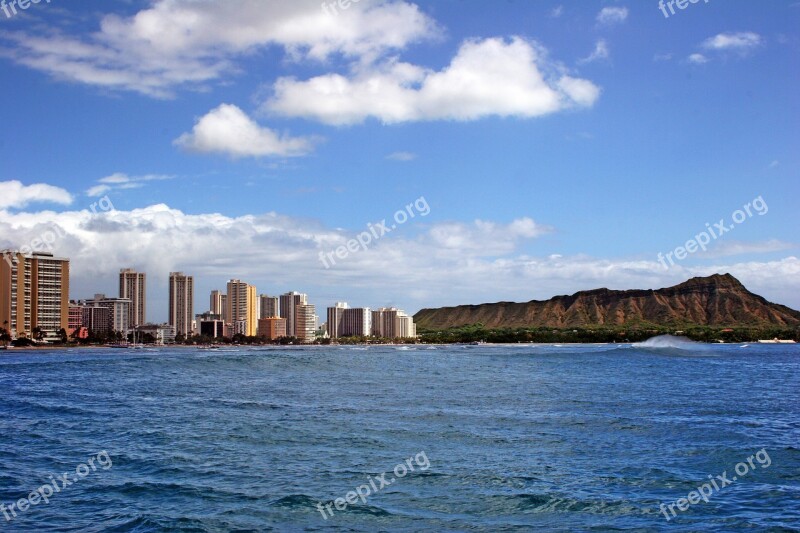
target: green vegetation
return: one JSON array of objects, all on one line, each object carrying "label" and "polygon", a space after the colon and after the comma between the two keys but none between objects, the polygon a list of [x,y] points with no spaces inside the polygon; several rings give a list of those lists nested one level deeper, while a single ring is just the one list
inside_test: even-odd
[{"label": "green vegetation", "polygon": [[640,342],[652,337],[665,334],[682,335],[696,341],[705,342],[753,342],[759,339],[791,339],[800,342],[800,328],[762,327],[742,327],[730,328],[699,326],[687,326],[678,329],[650,324],[630,325],[626,327],[591,327],[558,329],[541,327],[521,328],[487,328],[479,324],[439,331],[420,331],[420,341],[426,343],[466,343],[483,341],[489,343],[598,343],[621,342]]}]

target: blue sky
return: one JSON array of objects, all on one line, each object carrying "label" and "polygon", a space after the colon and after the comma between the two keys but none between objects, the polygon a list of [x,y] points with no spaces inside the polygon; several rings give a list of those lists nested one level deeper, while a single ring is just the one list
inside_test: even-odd
[{"label": "blue sky", "polygon": [[[363,0],[333,15],[316,1],[46,0],[0,18],[0,247],[21,247],[57,227],[53,252],[72,259],[72,299],[115,290],[118,268],[134,267],[149,273],[148,319],[166,320],[166,274],[178,269],[196,276],[196,312],[207,309],[207,292],[239,277],[268,295],[299,289],[321,308],[341,299],[360,306],[396,305],[413,312],[423,307],[504,300],[524,301],[593,288],[659,288],[699,275],[728,271],[766,298],[800,309],[799,216],[797,206],[800,128],[800,3],[790,0],[701,0],[665,18],[657,2],[439,1],[423,2]],[[318,258],[423,196],[429,209],[327,269]],[[736,228],[666,268],[658,261],[722,218]],[[732,225],[732,213],[757,199],[768,208]],[[115,209],[92,213],[91,204],[106,196]]]}]

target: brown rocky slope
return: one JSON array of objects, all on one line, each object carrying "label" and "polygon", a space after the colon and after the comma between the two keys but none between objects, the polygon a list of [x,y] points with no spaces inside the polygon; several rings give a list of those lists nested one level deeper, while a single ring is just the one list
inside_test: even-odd
[{"label": "brown rocky slope", "polygon": [[544,327],[561,328],[595,326],[619,326],[647,323],[666,326],[696,325],[733,327],[742,326],[773,326],[800,327],[800,313],[783,305],[775,304],[749,291],[735,278],[729,274],[697,277],[672,287],[655,290],[620,290],[599,289],[579,292],[569,296],[558,296],[546,301],[532,301],[525,303],[505,302],[421,310],[413,317],[419,330],[438,330],[481,323],[488,328],[517,327]]}]

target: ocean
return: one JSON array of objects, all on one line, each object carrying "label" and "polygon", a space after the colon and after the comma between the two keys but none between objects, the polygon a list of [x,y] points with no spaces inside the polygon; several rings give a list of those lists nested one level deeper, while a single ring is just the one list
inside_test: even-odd
[{"label": "ocean", "polygon": [[532,345],[316,347],[231,347],[214,351],[186,348],[142,350],[75,349],[66,351],[7,351],[0,354],[0,531],[161,532],[374,531],[800,531],[800,345],[705,345],[675,340],[658,340],[640,345]]}]

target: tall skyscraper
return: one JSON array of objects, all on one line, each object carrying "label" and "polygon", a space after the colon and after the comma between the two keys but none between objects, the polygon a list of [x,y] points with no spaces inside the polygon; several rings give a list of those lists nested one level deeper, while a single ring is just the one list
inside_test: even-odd
[{"label": "tall skyscraper", "polygon": [[301,305],[307,304],[307,295],[297,292],[291,292],[280,296],[279,310],[280,314],[279,316],[286,319],[286,334],[290,337],[298,337],[298,333],[296,323],[296,311],[298,306]]},{"label": "tall skyscraper", "polygon": [[259,318],[265,318],[280,317],[280,301],[279,297],[274,297],[263,294],[259,296],[260,306],[260,311]]},{"label": "tall skyscraper", "polygon": [[314,342],[316,335],[316,313],[315,306],[311,304],[298,304],[295,310],[295,324],[296,330],[294,336],[300,341],[306,343]]},{"label": "tall skyscraper", "polygon": [[227,282],[227,322],[232,325],[234,332],[243,334],[247,336],[256,336],[257,330],[257,314],[256,287],[236,279]]},{"label": "tall skyscraper", "polygon": [[212,290],[210,296],[210,304],[209,311],[211,315],[217,315],[221,317],[224,313],[224,307],[223,298],[224,294],[218,290]]},{"label": "tall skyscraper", "polygon": [[34,336],[33,330],[39,328],[46,339],[59,339],[58,331],[69,327],[69,260],[64,258],[55,258],[52,253],[38,252],[23,255],[17,251],[3,251],[0,263],[0,327],[5,328],[13,338]]},{"label": "tall skyscraper", "polygon": [[119,298],[131,299],[130,320],[129,327],[132,328],[146,324],[146,273],[138,273],[133,269],[121,269],[119,281]]},{"label": "tall skyscraper", "polygon": [[176,335],[182,335],[187,336],[193,333],[192,323],[194,316],[194,308],[193,304],[194,296],[194,281],[192,276],[187,276],[181,272],[171,272],[169,278],[169,325],[173,327]]}]

